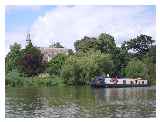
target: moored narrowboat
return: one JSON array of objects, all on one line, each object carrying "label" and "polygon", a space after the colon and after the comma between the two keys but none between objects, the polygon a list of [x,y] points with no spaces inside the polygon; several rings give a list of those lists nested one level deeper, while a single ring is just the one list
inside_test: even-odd
[{"label": "moored narrowboat", "polygon": [[115,87],[113,88],[120,87],[142,87],[149,86],[149,84],[148,80],[144,80],[140,78],[106,78],[102,76],[98,76],[100,77],[97,77],[93,80],[91,82],[91,86],[96,87]]}]

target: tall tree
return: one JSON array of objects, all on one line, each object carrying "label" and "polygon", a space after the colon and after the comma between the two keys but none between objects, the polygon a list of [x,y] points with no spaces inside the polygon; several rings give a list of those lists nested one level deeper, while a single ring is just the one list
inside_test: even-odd
[{"label": "tall tree", "polygon": [[98,50],[99,50],[104,53],[111,53],[109,54],[113,53],[115,48],[116,48],[116,44],[113,36],[110,35],[105,33],[101,33],[103,34],[100,34],[97,40],[97,44],[96,45]]},{"label": "tall tree", "polygon": [[110,35],[105,33],[101,33],[98,37],[98,38],[89,37],[85,36],[83,39],[79,40],[78,40],[74,43],[75,49],[77,52],[82,51],[82,52],[86,52],[91,49],[94,50],[92,49],[97,50],[99,50],[104,53],[112,53],[116,47],[116,46],[115,42],[114,37],[113,37]]},{"label": "tall tree", "polygon": [[67,57],[67,55],[65,54],[59,54],[57,55],[52,59],[48,62],[47,71],[50,75],[60,75],[62,66],[64,64]]},{"label": "tall tree", "polygon": [[125,69],[125,73],[127,77],[135,78],[139,77],[144,78],[146,78],[148,72],[147,65],[138,59],[134,58],[135,59],[131,59],[128,64],[126,68]]},{"label": "tall tree", "polygon": [[86,52],[91,49],[94,49],[96,46],[96,38],[92,38],[85,36],[83,39],[79,40],[77,40],[74,44],[74,45],[76,52],[81,52],[79,51],[83,52]]},{"label": "tall tree", "polygon": [[114,75],[119,76],[117,77],[122,77],[123,75],[122,71],[121,73],[122,68],[126,67],[128,63],[130,57],[127,51],[127,50],[117,47],[118,48],[115,48],[112,54],[112,59],[114,63],[113,74]]},{"label": "tall tree", "polygon": [[86,53],[80,52],[77,54],[69,56],[65,62],[65,65],[64,63],[61,73],[62,71],[62,76],[66,83],[69,84],[88,84],[95,76],[105,74],[111,74],[113,66],[113,61],[112,63],[111,57],[108,53],[108,55],[103,53],[100,52],[102,51],[94,51],[90,50]]},{"label": "tall tree", "polygon": [[124,49],[124,47],[128,50],[130,50],[138,56],[142,56],[146,54],[152,46],[152,44],[156,41],[154,40],[153,40],[151,36],[149,36],[141,34],[142,35],[135,37],[137,38],[130,39],[129,41],[125,41],[122,46]]},{"label": "tall tree", "polygon": [[43,71],[44,71],[45,66],[43,60],[43,55],[42,55],[40,50],[38,48],[34,47],[31,41],[31,39],[26,46],[25,49],[22,50],[23,55],[21,57],[18,62],[19,66],[19,69],[23,72],[29,76],[32,76],[37,75],[37,74],[42,72]]},{"label": "tall tree", "polygon": [[14,43],[14,44],[10,46],[10,51],[7,55],[5,59],[5,68],[6,72],[10,71],[14,69],[17,69],[17,64],[19,57],[20,59],[21,53],[21,45],[17,43]]},{"label": "tall tree", "polygon": [[49,47],[54,48],[64,48],[64,46],[59,43],[61,42],[57,42],[55,43],[50,45]]}]

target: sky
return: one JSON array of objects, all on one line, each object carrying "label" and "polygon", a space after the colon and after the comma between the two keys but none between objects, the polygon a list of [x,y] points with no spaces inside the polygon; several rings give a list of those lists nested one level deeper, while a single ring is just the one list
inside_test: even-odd
[{"label": "sky", "polygon": [[48,47],[52,42],[52,41],[56,42],[60,42],[65,48],[69,48],[74,49],[74,41],[81,39],[85,36],[93,37],[97,37],[101,33],[106,33],[114,36],[117,45],[120,45],[123,41],[128,39],[133,38],[141,34],[146,34],[153,37],[155,40],[156,26],[156,10],[155,6],[148,5],[148,6],[144,5],[140,6],[99,6],[83,6],[79,5],[77,6],[6,6],[5,24],[6,30],[5,38],[6,42],[5,40],[6,55],[9,51],[9,47],[15,42],[20,43],[24,47],[26,43],[26,39],[27,33],[31,33],[31,39],[34,45],[40,47]]}]

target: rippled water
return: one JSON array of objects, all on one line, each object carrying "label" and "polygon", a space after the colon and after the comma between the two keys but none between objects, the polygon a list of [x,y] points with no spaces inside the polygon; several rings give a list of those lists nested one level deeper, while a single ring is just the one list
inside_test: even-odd
[{"label": "rippled water", "polygon": [[6,88],[6,117],[156,117],[156,91],[155,87],[120,88],[106,88],[94,89],[88,86],[82,87],[73,87],[65,86],[61,87],[55,86],[56,87],[44,88]]}]

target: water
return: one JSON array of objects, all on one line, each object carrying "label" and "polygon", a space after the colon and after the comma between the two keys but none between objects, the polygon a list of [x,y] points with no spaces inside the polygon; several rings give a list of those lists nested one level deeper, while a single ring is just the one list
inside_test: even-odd
[{"label": "water", "polygon": [[83,117],[139,117],[156,117],[156,93],[155,87],[120,88],[106,88],[94,89],[88,86],[83,87],[79,87],[61,86],[62,87],[54,86],[56,87],[44,88],[6,88],[6,117]]}]

